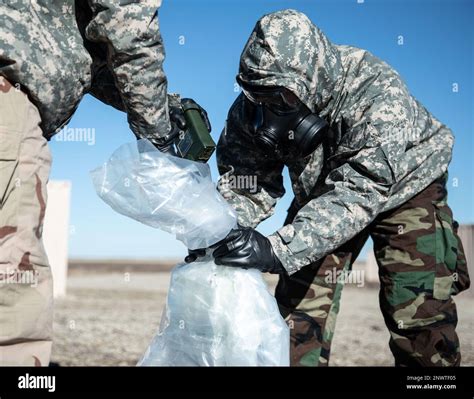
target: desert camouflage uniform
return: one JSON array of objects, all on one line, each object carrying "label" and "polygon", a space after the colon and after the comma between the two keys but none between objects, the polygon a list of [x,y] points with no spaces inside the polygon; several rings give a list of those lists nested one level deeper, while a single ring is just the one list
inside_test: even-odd
[{"label": "desert camouflage uniform", "polygon": [[[392,336],[391,347],[398,364],[446,365],[459,363],[459,346],[454,330],[456,323],[456,309],[449,294],[458,275],[463,274],[463,288],[469,285],[465,263],[445,264],[442,256],[450,251],[461,254],[462,247],[452,226],[451,212],[442,198],[435,194],[431,184],[445,175],[451,158],[453,139],[451,131],[432,116],[409,92],[398,74],[389,66],[365,50],[331,44],[324,34],[303,14],[290,9],[265,16],[258,22],[242,53],[239,78],[252,85],[283,86],[292,90],[311,109],[329,121],[331,129],[322,146],[306,158],[283,163],[256,148],[248,138],[252,134],[246,116],[244,95],[240,95],[232,107],[217,150],[220,173],[230,172],[238,176],[257,176],[258,190],[220,185],[221,192],[239,213],[239,224],[254,227],[273,214],[275,203],[285,192],[281,173],[284,166],[288,167],[295,196],[286,225],[269,237],[274,250],[290,276],[281,278],[276,294],[283,314],[295,324],[292,335],[292,363],[310,365],[327,364],[342,285],[326,284],[322,278],[328,268],[349,269],[369,233],[374,238],[382,282],[381,307]],[[398,214],[399,209],[406,209],[408,213]],[[392,218],[396,219],[396,238]],[[416,202],[421,194],[421,206]]]},{"label": "desert camouflage uniform", "polygon": [[51,158],[47,142],[39,126],[41,119],[37,108],[30,102],[25,94],[0,76],[0,365],[48,365],[52,341],[52,315],[53,297],[51,272],[41,239],[47,199],[46,189],[51,163]]},{"label": "desert camouflage uniform", "polygon": [[[127,112],[130,128],[137,137],[158,138],[168,134],[170,127],[168,114],[167,83],[162,67],[164,51],[158,25],[158,9],[162,0],[124,1],[100,0],[9,0],[0,2],[0,266],[0,364],[31,365],[48,365],[51,350],[52,328],[52,306],[51,273],[41,240],[43,219],[46,205],[46,189],[51,161],[46,142],[69,121],[83,96],[88,93],[120,110]],[[25,279],[15,284],[13,277],[26,271],[33,273],[37,278],[33,284],[25,284]]]}]

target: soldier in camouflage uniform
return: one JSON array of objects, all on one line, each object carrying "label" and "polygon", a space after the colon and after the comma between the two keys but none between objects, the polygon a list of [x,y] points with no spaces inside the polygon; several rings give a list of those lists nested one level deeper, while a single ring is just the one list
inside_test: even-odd
[{"label": "soldier in camouflage uniform", "polygon": [[[172,137],[182,125],[182,117],[169,120],[168,109],[176,106],[177,97],[170,97],[174,102],[170,105],[167,96],[167,82],[162,68],[164,49],[158,26],[158,10],[161,0],[126,1],[90,0],[10,0],[0,2],[0,311],[0,365],[48,365],[51,351],[52,329],[52,289],[51,274],[41,238],[46,205],[46,188],[51,162],[47,141],[69,121],[83,96],[88,93],[126,113],[131,129],[138,138],[147,138],[163,151],[169,150]],[[28,272],[32,275],[29,279],[24,277]]]},{"label": "soldier in camouflage uniform", "polygon": [[[390,336],[390,347],[398,366],[452,366],[460,364],[459,342],[455,331],[457,316],[452,296],[470,286],[466,262],[451,211],[447,204],[446,175],[452,152],[453,138],[451,131],[431,115],[410,93],[398,74],[388,65],[368,52],[354,47],[335,45],[304,15],[291,9],[263,16],[257,23],[242,53],[238,80],[244,90],[230,109],[226,126],[218,145],[217,154],[220,174],[231,173],[238,177],[257,176],[258,188],[220,186],[220,191],[238,212],[240,225],[214,250],[216,263],[228,266],[256,267],[263,271],[281,274],[275,294],[281,310],[291,329],[291,364],[301,366],[327,366],[343,282],[327,279],[328,273],[349,271],[368,236],[372,237],[381,280],[380,305]],[[320,144],[309,155],[285,157],[265,151],[258,143],[262,116],[256,110],[270,108],[276,104],[265,102],[265,93],[256,100],[251,88],[275,90],[283,97],[289,91],[312,112],[319,115],[329,126]],[[288,167],[295,196],[284,227],[267,238],[253,229],[262,221],[272,215],[275,204],[284,193],[282,169]]]}]

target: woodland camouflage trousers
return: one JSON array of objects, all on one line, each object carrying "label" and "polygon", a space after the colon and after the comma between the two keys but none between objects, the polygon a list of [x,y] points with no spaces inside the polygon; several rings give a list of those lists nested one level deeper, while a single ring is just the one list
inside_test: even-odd
[{"label": "woodland camouflage trousers", "polygon": [[[457,320],[456,306],[451,296],[468,288],[470,283],[463,248],[457,233],[457,222],[453,221],[451,209],[447,206],[446,175],[431,184],[426,189],[398,208],[379,215],[375,221],[357,236],[323,259],[305,267],[291,276],[281,276],[276,291],[276,297],[282,314],[289,324],[291,333],[291,365],[296,366],[327,366],[343,285],[341,280],[326,277],[350,269],[369,236],[373,239],[375,255],[379,269],[380,287],[379,304],[391,338],[389,344],[397,366],[459,366],[461,358],[456,330]],[[295,212],[290,212],[286,223],[290,223]]]}]

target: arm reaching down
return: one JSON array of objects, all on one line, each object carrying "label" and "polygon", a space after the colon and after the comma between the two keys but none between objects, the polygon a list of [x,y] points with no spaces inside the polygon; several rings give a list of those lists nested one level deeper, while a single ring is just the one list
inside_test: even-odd
[{"label": "arm reaching down", "polygon": [[121,1],[105,0],[88,0],[94,16],[86,29],[86,36],[88,40],[98,43],[104,43],[107,47],[107,69],[106,74],[110,73],[117,90],[109,100],[111,104],[127,112],[130,128],[138,138],[147,138],[151,140],[167,136],[170,131],[170,123],[168,113],[167,88],[167,81],[163,70],[164,48],[158,25],[158,8],[161,4],[161,0],[144,0],[139,2],[130,0]]}]

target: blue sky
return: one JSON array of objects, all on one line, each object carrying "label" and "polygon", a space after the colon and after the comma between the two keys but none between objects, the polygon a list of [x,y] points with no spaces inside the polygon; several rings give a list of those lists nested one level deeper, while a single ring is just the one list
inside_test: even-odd
[{"label": "blue sky", "polygon": [[[401,75],[414,95],[438,118],[453,130],[456,138],[454,155],[450,170],[449,199],[456,218],[462,223],[474,223],[474,209],[473,80],[473,28],[474,2],[467,0],[364,0],[361,4],[356,0],[164,0],[160,13],[160,23],[167,54],[165,65],[170,90],[195,99],[207,109],[213,126],[213,135],[216,141],[224,124],[228,109],[237,95],[234,85],[241,51],[258,18],[267,13],[286,8],[293,8],[306,13],[336,44],[347,44],[367,49],[393,66]],[[86,95],[68,127],[95,128],[95,143],[56,141],[51,142],[53,157],[52,179],[72,181],[70,257],[91,258],[172,258],[184,256],[186,249],[170,235],[146,226],[116,213],[96,196],[88,172],[102,164],[117,147],[134,139],[128,127],[125,115],[101,103],[90,96]],[[291,198],[291,188],[286,177],[287,194],[278,204],[276,214],[259,228],[267,235],[281,226]],[[209,162],[215,178],[217,174],[214,156]],[[458,91],[453,93],[453,84],[457,84]],[[403,45],[399,45],[399,36],[403,36]]]}]

